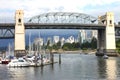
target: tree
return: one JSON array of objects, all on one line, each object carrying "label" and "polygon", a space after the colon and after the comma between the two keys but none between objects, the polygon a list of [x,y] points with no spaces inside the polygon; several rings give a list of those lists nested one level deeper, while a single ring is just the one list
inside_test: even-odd
[{"label": "tree", "polygon": [[119,38],[116,42],[116,45],[118,53],[120,53],[120,40]]},{"label": "tree", "polygon": [[97,40],[94,36],[91,41],[91,49],[96,49],[97,47]]},{"label": "tree", "polygon": [[50,40],[48,40],[47,43],[47,47],[50,46]]},{"label": "tree", "polygon": [[58,44],[54,44],[52,47],[54,48],[52,49],[58,50],[60,48],[56,45]]},{"label": "tree", "polygon": [[60,41],[56,44],[59,49],[61,48],[61,42]]},{"label": "tree", "polygon": [[79,42],[75,43],[76,42],[72,43],[73,48],[74,50],[79,49],[80,49],[80,43]]},{"label": "tree", "polygon": [[72,48],[72,47],[71,43],[65,43],[62,47],[63,50],[71,50]]},{"label": "tree", "polygon": [[90,48],[90,43],[87,41],[81,44],[81,49]]}]

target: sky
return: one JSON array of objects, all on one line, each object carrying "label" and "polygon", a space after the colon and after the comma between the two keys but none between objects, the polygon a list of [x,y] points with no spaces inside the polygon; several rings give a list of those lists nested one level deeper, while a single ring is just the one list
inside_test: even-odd
[{"label": "sky", "polygon": [[0,20],[5,21],[10,20],[8,19],[14,20],[15,11],[20,9],[24,10],[24,15],[25,19],[28,19],[34,16],[38,15],[42,13],[53,12],[72,12],[83,13],[91,15],[95,17],[98,17],[99,15],[103,15],[107,12],[113,12],[115,16],[115,20],[116,22],[120,21],[120,0],[0,0]]},{"label": "sky", "polygon": [[92,16],[97,17],[101,15],[103,15],[107,12],[113,12],[115,17],[115,22],[118,23],[116,22],[120,21],[120,0],[0,0],[0,22],[12,22],[16,19],[14,19],[15,13],[15,11],[20,9],[23,10],[24,10],[24,17],[25,19],[29,19],[34,16],[44,13],[53,12],[68,12],[83,13],[88,14]]}]

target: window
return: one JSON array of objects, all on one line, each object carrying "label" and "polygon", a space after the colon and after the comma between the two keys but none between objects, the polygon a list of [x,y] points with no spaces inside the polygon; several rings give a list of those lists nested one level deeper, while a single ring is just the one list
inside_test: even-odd
[{"label": "window", "polygon": [[21,23],[21,19],[18,19],[18,22]]},{"label": "window", "polygon": [[112,20],[110,20],[110,24],[112,24]]},{"label": "window", "polygon": [[19,62],[25,62],[23,60],[19,60]]}]

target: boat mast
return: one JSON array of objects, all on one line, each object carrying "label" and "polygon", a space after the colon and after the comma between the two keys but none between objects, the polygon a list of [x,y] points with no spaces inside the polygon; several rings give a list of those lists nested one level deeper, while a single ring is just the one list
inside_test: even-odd
[{"label": "boat mast", "polygon": [[8,49],[8,55],[10,55],[11,49],[10,43],[9,42]]},{"label": "boat mast", "polygon": [[29,54],[31,54],[31,31],[29,34]]}]

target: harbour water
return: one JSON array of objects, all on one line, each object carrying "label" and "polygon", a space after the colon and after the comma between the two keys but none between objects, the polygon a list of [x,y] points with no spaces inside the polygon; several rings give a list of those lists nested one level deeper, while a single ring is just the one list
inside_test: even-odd
[{"label": "harbour water", "polygon": [[[34,67],[16,68],[9,68],[5,65],[0,65],[0,80],[120,80],[120,58],[118,57],[111,57],[108,59],[103,59],[102,57],[98,57],[93,54],[92,55],[76,54],[62,54],[61,56],[62,62],[61,64],[57,63],[53,65],[47,65],[43,67]],[[55,54],[55,61],[58,61],[58,54]]]}]

